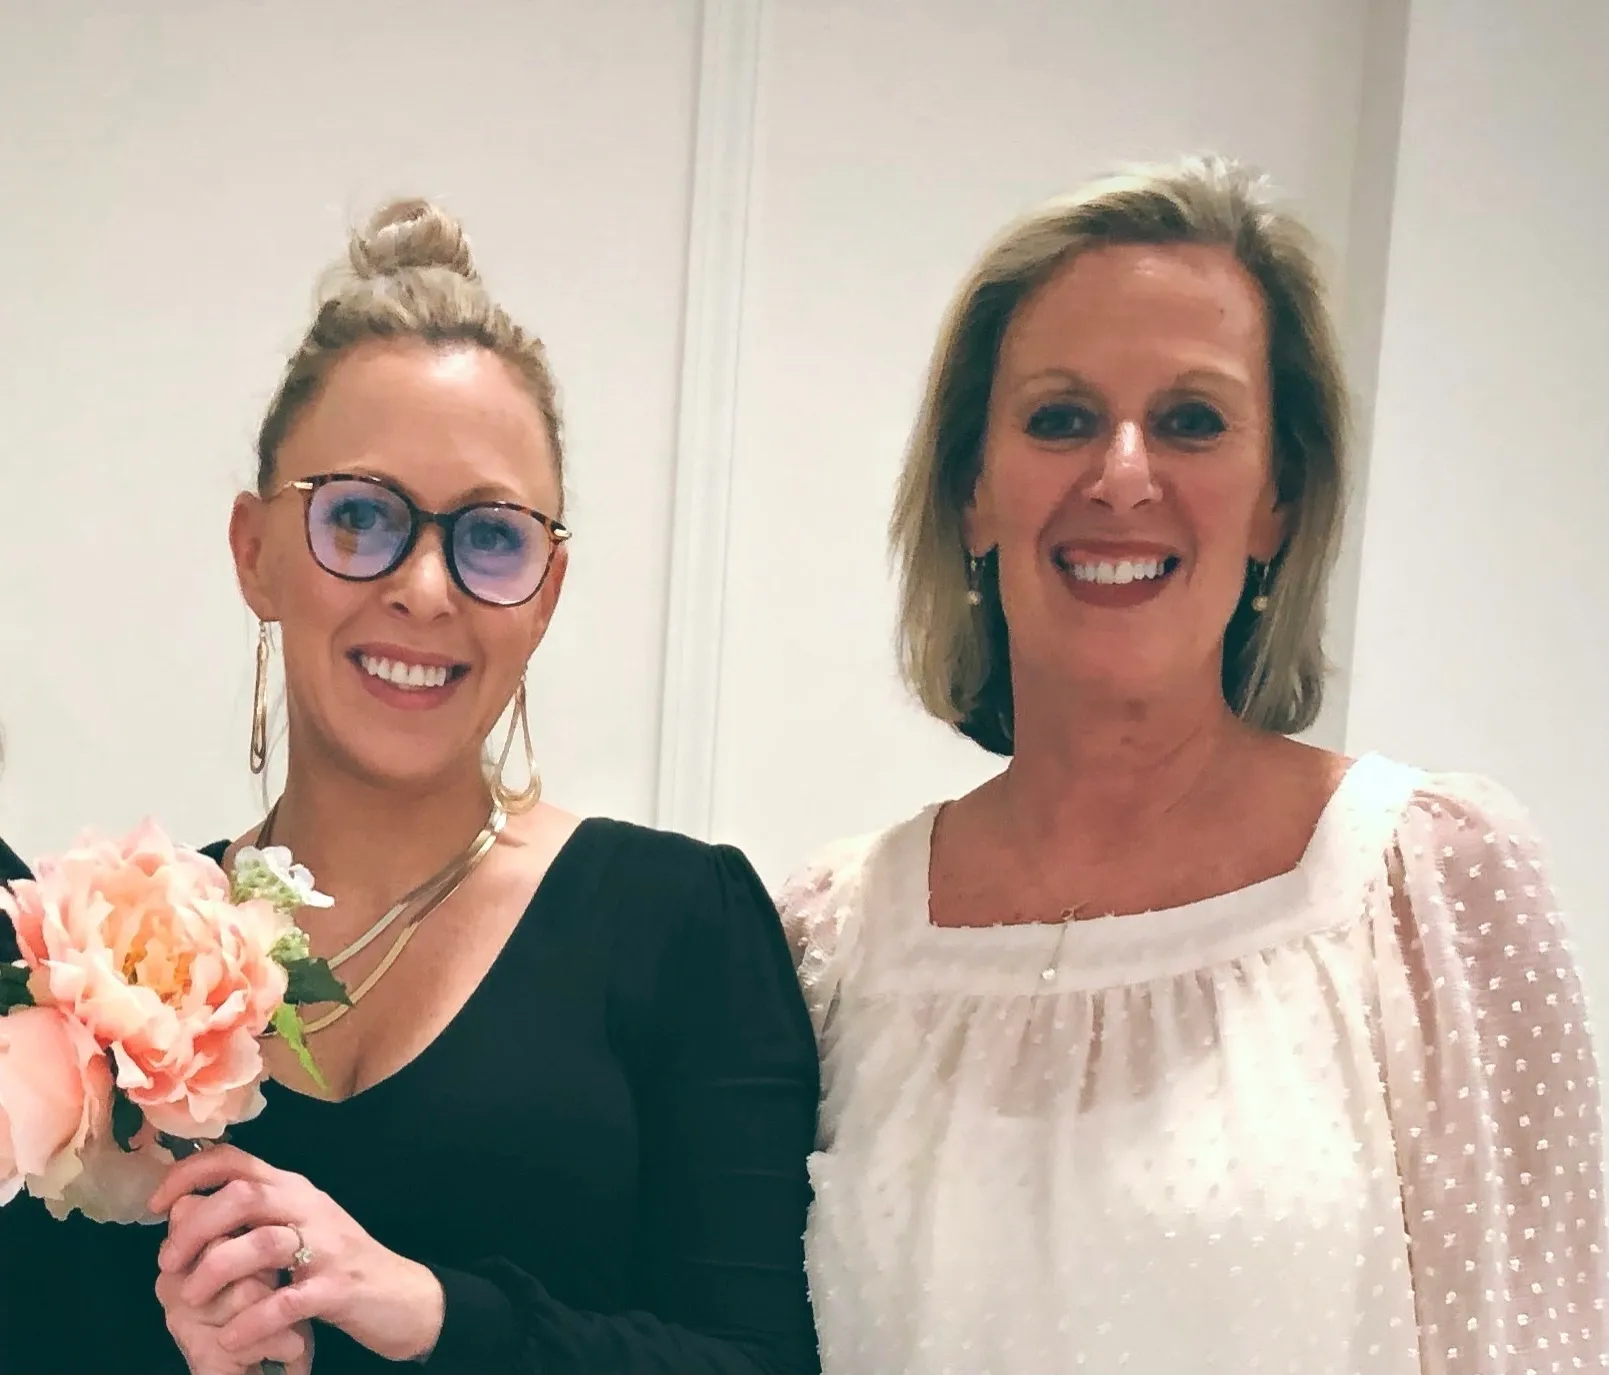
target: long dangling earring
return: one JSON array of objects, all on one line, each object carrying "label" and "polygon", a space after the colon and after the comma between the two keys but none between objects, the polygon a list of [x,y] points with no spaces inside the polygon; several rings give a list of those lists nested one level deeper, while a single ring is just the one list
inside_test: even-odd
[{"label": "long dangling earring", "polygon": [[271,650],[270,632],[267,623],[260,622],[256,653],[254,693],[252,709],[249,759],[252,775],[261,775],[265,771],[268,751],[268,679]]},{"label": "long dangling earring", "polygon": [[969,551],[966,555],[966,576],[968,588],[965,598],[971,607],[981,606],[983,599],[981,588],[981,576],[983,560]]},{"label": "long dangling earring", "polygon": [[[534,807],[541,797],[542,783],[536,764],[528,718],[526,685],[523,678],[515,691],[509,728],[490,783],[493,799],[508,813],[520,813]],[[504,772],[517,735],[522,736],[527,774],[527,785],[521,790],[512,790],[504,780]]]},{"label": "long dangling earring", "polygon": [[1272,564],[1266,563],[1257,566],[1257,589],[1250,603],[1251,609],[1255,614],[1265,613],[1270,604],[1269,592],[1272,581]]}]

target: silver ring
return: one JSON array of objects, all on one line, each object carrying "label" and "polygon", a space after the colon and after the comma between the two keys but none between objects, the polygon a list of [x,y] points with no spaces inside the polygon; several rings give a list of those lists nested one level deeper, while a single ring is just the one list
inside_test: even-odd
[{"label": "silver ring", "polygon": [[286,1224],[295,1235],[298,1246],[291,1259],[291,1269],[296,1270],[304,1268],[314,1260],[314,1253],[307,1245],[298,1227],[293,1223]]}]

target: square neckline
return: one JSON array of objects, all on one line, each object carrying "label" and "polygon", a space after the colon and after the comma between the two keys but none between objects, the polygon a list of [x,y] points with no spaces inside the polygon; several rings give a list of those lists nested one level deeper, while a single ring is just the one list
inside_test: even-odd
[{"label": "square neckline", "polygon": [[880,872],[870,875],[872,885],[893,884],[882,899],[903,916],[900,935],[902,980],[917,972],[921,982],[980,991],[1088,991],[1176,977],[1246,956],[1363,917],[1321,900],[1345,884],[1354,847],[1348,843],[1359,809],[1390,786],[1418,774],[1372,751],[1352,759],[1321,811],[1300,858],[1292,868],[1240,887],[1169,908],[1067,921],[941,926],[932,923],[930,871],[934,828],[944,802],[928,805],[894,838]]}]

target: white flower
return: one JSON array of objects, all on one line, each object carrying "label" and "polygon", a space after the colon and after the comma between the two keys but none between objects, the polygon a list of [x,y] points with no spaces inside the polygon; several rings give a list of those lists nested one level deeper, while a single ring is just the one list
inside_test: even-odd
[{"label": "white flower", "polygon": [[232,877],[235,900],[266,899],[288,914],[304,906],[322,908],[333,907],[333,899],[317,891],[313,877],[306,867],[295,863],[288,848],[274,845],[264,849],[248,846],[240,848],[235,858]]}]

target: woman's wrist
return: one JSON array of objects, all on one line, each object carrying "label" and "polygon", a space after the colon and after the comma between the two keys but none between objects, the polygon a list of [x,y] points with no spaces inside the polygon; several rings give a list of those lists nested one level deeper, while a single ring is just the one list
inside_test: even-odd
[{"label": "woman's wrist", "polygon": [[388,1310],[387,1337],[383,1347],[375,1347],[377,1354],[390,1361],[422,1363],[430,1357],[439,1340],[445,1317],[445,1293],[439,1280],[427,1266],[397,1255],[394,1276],[387,1285],[382,1305]]}]

